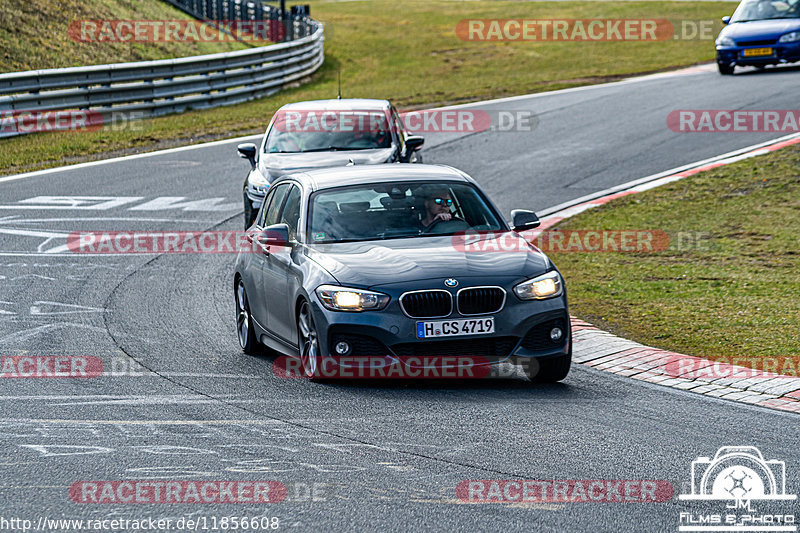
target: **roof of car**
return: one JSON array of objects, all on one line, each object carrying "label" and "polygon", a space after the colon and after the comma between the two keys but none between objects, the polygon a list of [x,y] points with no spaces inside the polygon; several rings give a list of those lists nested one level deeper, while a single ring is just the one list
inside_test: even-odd
[{"label": "roof of car", "polygon": [[354,99],[336,99],[314,100],[291,103],[283,106],[280,110],[345,110],[349,109],[364,110],[384,110],[389,108],[391,104],[388,100],[372,99]]},{"label": "roof of car", "polygon": [[315,190],[331,188],[348,185],[405,181],[436,181],[441,180],[467,182],[471,181],[464,173],[452,167],[441,165],[413,164],[382,164],[378,165],[344,166],[320,169],[287,175],[286,178],[293,178],[310,186]]}]

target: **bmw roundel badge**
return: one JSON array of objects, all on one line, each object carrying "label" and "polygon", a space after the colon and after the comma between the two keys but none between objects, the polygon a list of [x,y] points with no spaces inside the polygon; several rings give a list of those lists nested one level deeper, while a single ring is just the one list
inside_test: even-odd
[{"label": "bmw roundel badge", "polygon": [[458,281],[453,278],[449,278],[444,281],[444,284],[448,287],[454,287],[458,286]]}]

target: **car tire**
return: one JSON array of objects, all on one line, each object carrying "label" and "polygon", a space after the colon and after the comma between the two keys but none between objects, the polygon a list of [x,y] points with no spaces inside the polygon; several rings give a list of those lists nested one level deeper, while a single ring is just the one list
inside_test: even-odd
[{"label": "car tire", "polygon": [[321,358],[319,352],[319,339],[314,323],[310,305],[307,301],[303,301],[300,306],[297,315],[298,349],[298,353],[301,364],[301,376],[311,381],[317,382],[321,381],[319,374],[319,366]]},{"label": "car tire", "polygon": [[572,345],[570,341],[570,348],[567,354],[559,356],[540,359],[536,358],[517,358],[517,365],[522,367],[523,371],[532,383],[555,383],[564,380],[568,374],[570,370],[572,358]]},{"label": "car tire", "polygon": [[256,216],[253,211],[252,203],[245,196],[244,203],[244,228],[245,230],[249,229],[252,225]]},{"label": "car tire", "polygon": [[259,346],[254,329],[245,287],[242,279],[238,278],[235,294],[237,334],[240,346],[246,355],[256,355]]},{"label": "car tire", "polygon": [[722,75],[731,75],[734,73],[735,65],[732,65],[728,63],[722,62],[717,62],[718,66],[719,72]]}]

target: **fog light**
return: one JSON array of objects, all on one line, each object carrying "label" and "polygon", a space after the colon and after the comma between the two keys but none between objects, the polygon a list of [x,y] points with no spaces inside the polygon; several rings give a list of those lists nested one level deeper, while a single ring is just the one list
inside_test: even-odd
[{"label": "fog light", "polygon": [[345,355],[350,351],[350,347],[348,343],[343,341],[339,342],[335,345],[335,350],[338,355]]},{"label": "fog light", "polygon": [[562,338],[563,334],[562,329],[558,327],[554,327],[550,332],[550,337],[552,341],[556,342],[558,341]]}]

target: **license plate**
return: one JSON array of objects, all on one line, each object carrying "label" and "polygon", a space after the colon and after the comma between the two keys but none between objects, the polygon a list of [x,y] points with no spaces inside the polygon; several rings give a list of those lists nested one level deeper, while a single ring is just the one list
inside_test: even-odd
[{"label": "license plate", "polygon": [[769,56],[773,55],[773,48],[754,48],[752,49],[745,49],[743,52],[743,56],[747,57],[760,56]]},{"label": "license plate", "polygon": [[435,321],[417,322],[417,338],[430,338],[485,334],[490,333],[494,333],[495,329],[493,316],[484,318],[466,319],[460,319],[441,321]]}]

